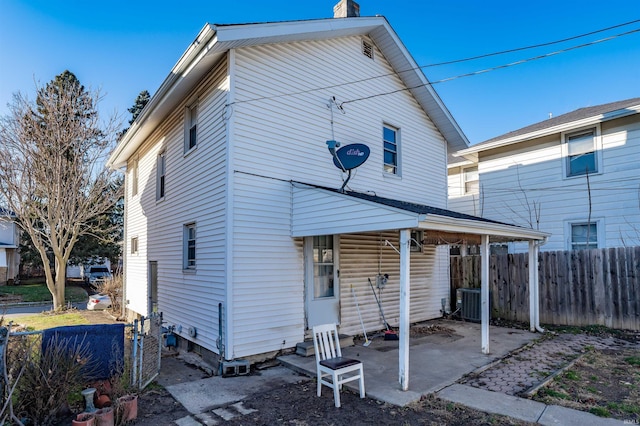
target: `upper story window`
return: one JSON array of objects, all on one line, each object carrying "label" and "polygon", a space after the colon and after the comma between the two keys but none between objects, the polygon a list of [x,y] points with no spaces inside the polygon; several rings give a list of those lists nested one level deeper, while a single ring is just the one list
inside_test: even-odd
[{"label": "upper story window", "polygon": [[383,125],[383,151],[384,171],[391,174],[398,175],[399,173],[399,162],[398,139],[398,131],[399,130],[387,125]]},{"label": "upper story window", "polygon": [[596,144],[596,129],[594,128],[565,135],[565,141],[567,149],[567,176],[577,176],[594,173],[598,173],[598,164]]},{"label": "upper story window", "polygon": [[132,166],[131,176],[131,180],[132,196],[133,196],[137,195],[138,191],[138,161],[134,159]]},{"label": "upper story window", "polygon": [[166,154],[163,150],[163,152],[159,153],[157,159],[157,182],[156,199],[159,200],[164,198],[165,194],[165,187],[166,165]]},{"label": "upper story window", "polygon": [[196,147],[197,143],[197,131],[198,111],[198,107],[197,103],[187,107],[185,115],[185,153]]},{"label": "upper story window", "polygon": [[183,269],[195,269],[196,265],[196,227],[195,223],[192,223],[184,225],[184,255]]},{"label": "upper story window", "polygon": [[598,248],[598,229],[597,222],[586,223],[570,223],[571,235],[571,249],[574,250],[591,249]]},{"label": "upper story window", "polygon": [[138,248],[139,242],[138,237],[133,237],[132,236],[130,245],[131,253],[132,254],[138,254],[139,246]]},{"label": "upper story window", "polygon": [[463,174],[464,194],[479,194],[479,181],[478,166],[463,168]]}]

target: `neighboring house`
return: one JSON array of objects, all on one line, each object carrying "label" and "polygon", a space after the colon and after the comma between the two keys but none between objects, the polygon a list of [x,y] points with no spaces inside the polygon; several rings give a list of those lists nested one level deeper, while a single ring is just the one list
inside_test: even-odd
[{"label": "neighboring house", "polygon": [[0,285],[5,285],[12,282],[18,277],[20,264],[19,247],[19,242],[20,234],[19,229],[15,222],[15,214],[5,209],[0,208]]},{"label": "neighboring house", "polygon": [[[584,108],[537,123],[461,150],[449,157],[449,208],[495,220],[508,222],[539,229],[552,234],[543,250],[563,250],[633,246],[640,246],[640,97],[621,101]],[[525,246],[513,243],[500,248],[512,252],[527,250]]]},{"label": "neighboring house", "polygon": [[[447,211],[446,151],[467,148],[466,138],[384,17],[353,17],[240,25],[206,25],[117,146],[109,161],[110,167],[126,167],[124,278],[126,308],[139,315],[161,310],[165,323],[202,355],[218,354],[226,360],[276,352],[295,347],[315,323],[339,322],[341,333],[362,334],[354,293],[367,331],[384,328],[368,279],[377,287],[388,323],[401,326],[401,342],[408,349],[408,323],[440,317],[449,294],[448,240],[464,234],[479,241],[490,237],[542,241],[544,233]],[[355,170],[344,191],[339,190],[348,176],[335,166],[326,141],[366,144],[371,151],[368,160]],[[388,281],[376,276],[388,273]]]}]

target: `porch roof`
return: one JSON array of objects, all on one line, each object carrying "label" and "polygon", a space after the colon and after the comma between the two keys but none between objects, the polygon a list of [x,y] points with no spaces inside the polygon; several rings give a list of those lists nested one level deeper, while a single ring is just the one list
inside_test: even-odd
[{"label": "porch roof", "polygon": [[291,233],[293,237],[379,231],[402,229],[425,229],[425,244],[433,244],[480,243],[481,235],[489,235],[492,242],[545,240],[550,234],[544,232],[439,208],[352,191],[339,192],[339,190],[293,181],[292,214]]}]

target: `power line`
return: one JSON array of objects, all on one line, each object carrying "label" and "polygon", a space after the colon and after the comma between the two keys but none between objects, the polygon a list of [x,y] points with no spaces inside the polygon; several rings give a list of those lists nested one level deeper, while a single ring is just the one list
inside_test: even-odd
[{"label": "power line", "polygon": [[553,45],[577,39],[596,34],[640,22],[640,20],[635,20],[601,29],[566,38],[558,40],[522,47],[496,52],[476,56],[427,65],[418,67],[421,68],[425,68],[446,65],[470,61],[505,54],[531,49]]},{"label": "power line", "polygon": [[[400,74],[419,69],[464,62],[526,50],[557,44],[577,39],[640,22],[640,19],[597,30],[562,39],[553,41],[506,50],[460,59],[438,63],[425,65],[398,71],[397,74]],[[547,54],[527,59],[474,72],[447,78],[425,84],[370,96],[347,101],[341,104],[367,99],[378,96],[382,96],[399,92],[413,89],[427,85],[431,85],[449,81],[456,79],[484,73],[499,69],[505,68],[527,62],[552,56],[572,50],[592,45],[634,33],[639,32],[640,28],[609,37]],[[273,99],[289,96],[294,96],[313,92],[321,90],[326,90],[369,81],[394,75],[397,73],[393,72],[372,77],[341,83],[298,91],[231,102],[228,106],[236,104]]]},{"label": "power line", "polygon": [[570,47],[542,55],[541,55],[489,68],[473,72],[446,78],[431,82],[410,87],[406,87],[387,92],[367,96],[342,102],[341,105],[360,101],[382,96],[384,96],[400,92],[433,85],[461,78],[477,75],[533,61],[553,56],[570,51],[590,46],[628,35],[635,33],[640,32],[640,28],[590,42]]}]

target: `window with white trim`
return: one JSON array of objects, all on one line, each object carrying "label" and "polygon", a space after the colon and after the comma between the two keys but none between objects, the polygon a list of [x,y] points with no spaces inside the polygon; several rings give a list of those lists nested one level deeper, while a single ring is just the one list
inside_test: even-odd
[{"label": "window with white trim", "polygon": [[165,191],[166,163],[166,153],[163,151],[158,154],[157,161],[157,172],[156,199],[159,200],[163,199],[165,195]]},{"label": "window with white trim", "polygon": [[133,196],[137,195],[138,191],[138,160],[134,160],[132,165],[131,180],[132,196]]},{"label": "window with white trim", "polygon": [[196,265],[196,227],[195,223],[184,224],[184,228],[183,232],[184,236],[184,249],[183,258],[184,256],[183,267],[185,269],[195,269]]},{"label": "window with white trim", "polygon": [[190,106],[186,108],[185,115],[185,153],[191,150],[196,147],[197,143],[197,132],[198,110],[198,105],[199,104],[195,103]]},{"label": "window with white trim", "polygon": [[592,128],[577,132],[566,134],[565,138],[567,157],[567,177],[589,174],[598,172],[598,164],[596,144],[596,129]]},{"label": "window with white trim", "polygon": [[463,168],[464,194],[479,194],[479,181],[478,166]]},{"label": "window with white trim", "polygon": [[131,254],[138,254],[139,247],[138,249],[139,242],[138,237],[132,237],[131,240],[130,245],[131,247],[130,248]]},{"label": "window with white trim", "polygon": [[574,250],[591,249],[598,248],[598,229],[597,222],[584,222],[580,223],[570,223],[571,239],[571,249]]},{"label": "window with white trim", "polygon": [[387,125],[383,125],[383,153],[384,171],[390,174],[399,175],[398,129],[392,127]]}]

